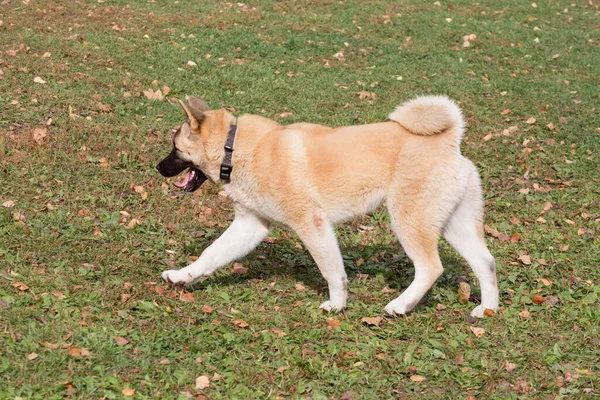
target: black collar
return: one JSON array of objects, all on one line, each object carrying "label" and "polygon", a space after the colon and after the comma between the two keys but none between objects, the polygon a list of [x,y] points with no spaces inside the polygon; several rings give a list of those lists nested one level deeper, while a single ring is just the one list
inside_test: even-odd
[{"label": "black collar", "polygon": [[229,183],[232,170],[231,160],[232,161],[233,146],[237,130],[237,125],[232,123],[229,130],[227,140],[224,147],[225,153],[220,169],[220,179],[225,181]]}]

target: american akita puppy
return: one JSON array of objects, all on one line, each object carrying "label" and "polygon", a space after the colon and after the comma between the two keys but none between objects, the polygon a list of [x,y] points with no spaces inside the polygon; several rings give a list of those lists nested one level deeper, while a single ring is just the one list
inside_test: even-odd
[{"label": "american akita puppy", "polygon": [[486,309],[497,311],[499,301],[494,259],[485,244],[483,229],[483,202],[479,175],[473,163],[461,155],[460,147],[463,125],[461,109],[445,96],[424,96],[404,103],[389,115],[389,121],[365,125],[334,128],[315,124],[299,123],[285,126],[262,116],[244,115],[237,118],[224,109],[212,110],[201,100],[190,96],[188,103],[180,102],[188,119],[174,135],[172,152],[156,167],[164,177],[173,177],[188,169],[183,181],[174,185],[193,192],[207,179],[220,184],[233,203],[235,218],[230,227],[191,264],[179,270],[164,271],[161,278],[173,284],[189,286],[223,266],[244,256],[256,247],[268,233],[272,223],[279,223],[293,229],[308,249],[329,286],[329,299],[319,306],[328,312],[346,308],[348,281],[333,226],[360,214],[369,213],[385,200],[394,231],[415,268],[415,279],[403,293],[384,307],[389,315],[406,314],[417,304],[442,273],[443,267],[438,254],[438,241],[442,235],[466,260],[480,282],[481,302],[470,314],[482,318]]}]

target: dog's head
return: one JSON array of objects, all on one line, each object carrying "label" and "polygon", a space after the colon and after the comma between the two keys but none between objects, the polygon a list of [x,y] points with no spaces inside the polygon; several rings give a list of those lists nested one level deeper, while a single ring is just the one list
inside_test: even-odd
[{"label": "dog's head", "polygon": [[182,188],[189,193],[196,190],[209,178],[216,180],[218,176],[219,161],[222,155],[223,146],[225,142],[224,138],[229,128],[231,117],[225,110],[211,110],[209,106],[201,100],[190,96],[187,104],[182,101],[180,103],[188,120],[177,130],[173,138],[173,147],[169,155],[157,165],[157,169],[162,176],[171,177],[178,175],[187,169],[186,175],[183,181],[174,183],[178,187]]}]

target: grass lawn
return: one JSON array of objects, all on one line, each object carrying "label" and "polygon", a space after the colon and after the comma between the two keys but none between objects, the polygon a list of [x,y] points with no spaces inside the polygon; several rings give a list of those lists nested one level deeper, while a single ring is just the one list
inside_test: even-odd
[{"label": "grass lawn", "polygon": [[[600,397],[600,6],[597,0],[468,2],[355,0],[222,2],[137,0],[52,1],[4,0],[0,6],[0,398],[47,399],[77,398],[402,399],[572,399]],[[235,114],[255,113],[286,123],[305,121],[336,126],[383,121],[396,105],[418,94],[444,93],[461,103],[468,126],[461,150],[479,167],[484,185],[487,240],[497,262],[502,306],[495,316],[475,321],[467,314],[478,302],[478,286],[466,263],[444,242],[439,244],[445,273],[413,313],[399,319],[385,316],[382,308],[409,284],[415,271],[392,233],[384,208],[337,229],[350,281],[349,310],[330,316],[317,309],[327,296],[326,284],[306,250],[291,232],[278,228],[249,256],[199,284],[190,292],[160,282],[161,270],[184,267],[227,227],[233,216],[230,202],[211,184],[188,196],[157,173],[154,165],[171,150],[171,130],[184,119],[176,100],[192,94],[203,97],[213,108],[226,107]],[[458,303],[457,288],[460,281],[469,283],[473,292],[468,304]],[[373,326],[362,320],[375,317]]]}]

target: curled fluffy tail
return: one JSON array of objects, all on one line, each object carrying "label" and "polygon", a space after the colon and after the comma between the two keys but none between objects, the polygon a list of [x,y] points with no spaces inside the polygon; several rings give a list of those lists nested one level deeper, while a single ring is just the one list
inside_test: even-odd
[{"label": "curled fluffy tail", "polygon": [[397,122],[410,132],[417,135],[428,136],[448,131],[452,132],[460,140],[463,132],[464,124],[461,111],[454,101],[445,96],[439,95],[419,97],[404,103],[389,115],[390,120]]}]

